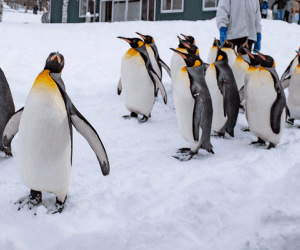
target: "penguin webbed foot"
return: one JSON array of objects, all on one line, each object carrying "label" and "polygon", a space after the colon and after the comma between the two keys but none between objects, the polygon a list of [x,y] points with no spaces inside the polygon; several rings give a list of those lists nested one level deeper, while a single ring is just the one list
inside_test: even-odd
[{"label": "penguin webbed foot", "polygon": [[[294,125],[294,119],[291,118],[286,121],[286,122],[291,125]],[[299,128],[299,127],[298,126],[298,128]]]},{"label": "penguin webbed foot", "polygon": [[13,155],[10,148],[6,149],[5,152],[6,156],[14,157],[13,156]]},{"label": "penguin webbed foot", "polygon": [[264,141],[260,138],[258,138],[258,141],[254,141],[250,143],[250,145],[265,146],[266,145],[265,141]]},{"label": "penguin webbed foot", "polygon": [[220,137],[225,138],[225,132],[221,131],[213,131],[216,133],[211,136],[222,138]]},{"label": "penguin webbed foot", "polygon": [[148,119],[148,117],[144,115],[143,118],[139,119],[138,118],[139,123],[143,123],[147,121]]},{"label": "penguin webbed foot", "polygon": [[272,148],[275,148],[276,146],[276,145],[270,142],[268,148],[267,147],[268,150]]},{"label": "penguin webbed foot", "polygon": [[56,196],[56,202],[54,206],[54,208],[48,209],[48,212],[46,213],[50,214],[61,213],[63,211],[65,202],[67,198],[67,197],[66,195],[64,202],[61,202]]},{"label": "penguin webbed foot", "polygon": [[180,161],[187,161],[191,160],[196,153],[192,152],[189,148],[189,151],[182,153],[181,153],[177,155],[171,156],[179,160]]},{"label": "penguin webbed foot", "polygon": [[250,131],[249,127],[246,127],[241,129],[243,132],[250,132]]},{"label": "penguin webbed foot", "polygon": [[190,148],[181,148],[177,150],[177,153],[187,153],[191,151]]},{"label": "penguin webbed foot", "polygon": [[28,207],[30,210],[38,205],[42,202],[42,192],[33,190],[31,190],[30,195],[20,198],[19,200],[14,203],[15,204],[19,204],[18,209],[19,210],[23,208],[24,206],[28,204]]},{"label": "penguin webbed foot", "polygon": [[136,118],[139,116],[135,113],[133,112],[132,111],[130,115],[125,115],[121,118],[127,119]]}]

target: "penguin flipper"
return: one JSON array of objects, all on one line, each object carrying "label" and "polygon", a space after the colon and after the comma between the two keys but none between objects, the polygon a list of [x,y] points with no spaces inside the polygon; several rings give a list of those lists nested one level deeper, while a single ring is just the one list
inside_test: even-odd
[{"label": "penguin flipper", "polygon": [[52,77],[55,82],[61,86],[64,91],[66,91],[65,85],[61,77],[61,73],[50,73],[49,75]]},{"label": "penguin flipper", "polygon": [[122,91],[122,84],[121,77],[120,77],[117,88],[117,92],[119,96],[120,95]]},{"label": "penguin flipper", "polygon": [[18,131],[21,118],[24,108],[24,107],[15,112],[15,113],[10,119],[6,125],[3,133],[2,142],[4,146],[4,147],[8,148],[11,146],[11,142]]},{"label": "penguin flipper", "polygon": [[165,69],[169,76],[171,77],[171,71],[169,67],[159,58],[159,62],[161,66]]},{"label": "penguin flipper", "polygon": [[280,82],[282,82],[287,78],[285,77],[289,76],[290,70],[292,66],[294,61],[297,57],[297,55],[296,55],[293,60],[292,60],[287,68],[283,74],[280,80]]},{"label": "penguin flipper", "polygon": [[[271,123],[271,127],[272,131],[276,134],[279,134],[280,132],[281,126],[280,128],[281,123],[281,119],[282,113],[284,109],[287,105],[286,104],[286,99],[283,91],[279,91],[281,92],[277,93],[277,98],[273,104],[271,108],[271,117],[270,121]],[[287,115],[289,112],[290,111],[287,111]]]},{"label": "penguin flipper", "polygon": [[155,72],[151,70],[150,72],[156,83],[157,84],[163,98],[165,104],[167,104],[167,96],[164,86],[159,78]]},{"label": "penguin flipper", "polygon": [[92,126],[83,116],[76,108],[67,94],[60,86],[58,83],[57,85],[64,100],[67,111],[72,123],[76,129],[87,141],[95,153],[101,167],[102,172],[104,176],[109,174],[110,170],[110,167],[107,154],[99,136],[95,129]]},{"label": "penguin flipper", "polygon": [[287,77],[289,78],[284,79],[281,83],[281,85],[283,89],[288,88],[290,84],[291,76]]},{"label": "penguin flipper", "polygon": [[245,95],[244,91],[245,87],[243,86],[239,91],[240,103],[245,99]]}]

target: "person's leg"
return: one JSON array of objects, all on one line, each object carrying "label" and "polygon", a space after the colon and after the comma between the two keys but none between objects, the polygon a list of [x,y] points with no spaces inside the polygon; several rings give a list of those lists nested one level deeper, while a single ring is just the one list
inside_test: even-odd
[{"label": "person's leg", "polygon": [[253,44],[256,42],[252,40],[248,40],[248,45],[250,53],[251,52],[253,48]]},{"label": "person's leg", "polygon": [[280,20],[283,20],[284,16],[284,14],[285,10],[280,10]]},{"label": "person's leg", "polygon": [[233,43],[234,47],[234,50],[237,51],[237,49],[247,41],[247,37],[244,37],[236,39],[228,40]]}]

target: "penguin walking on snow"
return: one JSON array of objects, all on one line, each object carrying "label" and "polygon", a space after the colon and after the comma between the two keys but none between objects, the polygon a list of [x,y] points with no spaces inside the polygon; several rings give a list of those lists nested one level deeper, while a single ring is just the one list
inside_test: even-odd
[{"label": "penguin walking on snow", "polygon": [[[2,138],[3,134],[3,132],[7,123],[11,117],[15,112],[15,108],[14,103],[10,89],[9,85],[2,69],[0,67],[0,138]],[[4,152],[7,156],[12,156],[11,147],[10,143],[7,147],[5,147],[3,145],[1,140],[0,147],[0,151]]]},{"label": "penguin walking on snow", "polygon": [[[273,148],[277,145],[281,138],[284,129],[287,116],[289,112],[286,104],[286,100],[284,92],[280,84],[278,76],[275,70],[275,63],[272,57],[264,55],[256,51],[258,54],[255,58],[248,50],[247,52],[250,58],[250,65],[248,71],[253,73],[248,74],[245,84],[246,117],[248,121],[250,131],[256,136],[258,137],[258,141],[250,143],[252,144],[265,145],[265,141],[270,143],[268,149]],[[258,68],[252,66],[254,65],[260,64],[256,61],[260,61],[261,66]]]},{"label": "penguin walking on snow", "polygon": [[178,151],[179,155],[173,156],[182,161],[190,160],[198,152],[199,148],[202,148],[213,154],[212,146],[210,140],[211,127],[213,111],[211,97],[205,81],[204,72],[205,67],[201,59],[197,55],[183,53],[174,49],[170,49],[177,53],[184,59],[187,66],[183,67],[178,73],[176,79],[176,84],[174,84],[173,93],[179,131],[181,136],[190,143],[190,148],[183,148]]},{"label": "penguin walking on snow", "polygon": [[3,142],[4,146],[9,146],[16,133],[19,132],[19,170],[21,178],[25,185],[31,189],[30,195],[20,199],[15,203],[19,204],[19,209],[23,208],[27,203],[30,210],[42,202],[42,192],[49,192],[55,194],[56,198],[55,208],[48,210],[48,213],[57,213],[63,210],[67,197],[71,174],[73,140],[72,125],[88,142],[94,151],[100,164],[103,175],[108,175],[110,171],[110,167],[107,155],[103,145],[96,131],[91,125],[76,108],[67,94],[62,81],[59,76],[64,66],[64,57],[58,53],[51,53],[47,59],[44,70],[38,75],[28,96],[25,106],[15,113],[6,125],[3,135]]},{"label": "penguin walking on snow", "polygon": [[226,131],[230,136],[234,137],[234,128],[236,124],[239,111],[239,107],[240,101],[239,94],[235,79],[232,71],[228,64],[227,54],[218,47],[218,52],[216,58],[216,62],[210,65],[206,72],[205,79],[212,99],[213,109],[213,119],[212,126],[216,131],[218,136],[224,137]]},{"label": "penguin walking on snow", "polygon": [[131,48],[127,51],[122,60],[121,71],[121,78],[122,86],[124,97],[124,101],[125,107],[132,113],[128,116],[123,116],[123,118],[128,119],[133,117],[137,118],[138,114],[143,115],[143,118],[138,121],[141,123],[146,122],[151,112],[154,105],[155,99],[156,85],[157,85],[163,97],[164,103],[167,104],[167,97],[166,92],[160,78],[154,70],[147,51],[145,44],[141,39],[137,38],[131,38],[117,37],[125,41],[130,44]]},{"label": "penguin walking on snow", "polygon": [[297,62],[298,64],[294,69],[291,76],[290,77],[289,86],[288,91],[289,89],[288,103],[288,107],[290,111],[290,118],[288,121],[288,123],[293,125],[295,119],[300,120],[300,50],[295,52],[297,52]]},{"label": "penguin walking on snow", "polygon": [[282,84],[283,89],[288,88],[290,84],[291,77],[294,71],[298,64],[298,62],[300,55],[300,47],[298,51],[297,52],[296,50],[297,54],[294,58],[290,63],[289,65],[283,74],[280,80],[281,86]]}]

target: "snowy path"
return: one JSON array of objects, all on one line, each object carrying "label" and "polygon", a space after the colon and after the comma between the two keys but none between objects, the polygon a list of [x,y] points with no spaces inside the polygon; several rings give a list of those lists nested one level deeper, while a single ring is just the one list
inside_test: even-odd
[{"label": "snowy path", "polygon": [[[23,106],[34,80],[41,71],[50,52],[58,51],[64,55],[66,63],[62,76],[68,93],[76,107],[97,130],[107,151],[111,166],[110,176],[103,177],[95,155],[83,137],[74,130],[74,152],[71,182],[65,208],[62,214],[46,215],[44,206],[39,206],[36,217],[33,211],[24,209],[18,212],[13,203],[19,198],[27,194],[29,190],[21,181],[18,171],[18,136],[12,141],[13,158],[0,157],[0,250],[59,249],[144,250],[148,249],[231,250],[300,250],[300,154],[300,130],[295,127],[287,126],[278,147],[271,150],[249,146],[250,142],[256,139],[252,134],[239,130],[247,124],[243,113],[239,116],[234,138],[212,139],[215,156],[202,151],[190,162],[180,162],[172,157],[178,148],[189,145],[179,136],[171,91],[171,82],[165,71],[163,79],[168,96],[168,104],[164,105],[161,96],[157,99],[151,117],[146,124],[140,124],[135,120],[124,120],[120,117],[128,113],[116,89],[120,74],[121,58],[130,47],[116,36],[136,37],[135,32],[153,35],[162,59],[169,65],[173,53],[169,48],[176,48],[178,43],[176,36],[181,33],[194,36],[202,58],[205,62],[214,37],[218,36],[215,20],[193,22],[181,21],[148,23],[144,22],[81,24],[28,24],[4,22],[0,25],[0,46],[0,64],[9,82],[17,110]],[[276,21],[263,20],[262,53],[269,54],[274,57],[279,75],[285,70],[300,44],[300,26]],[[55,196],[43,192],[44,200],[42,204],[46,206],[54,202]]]}]

